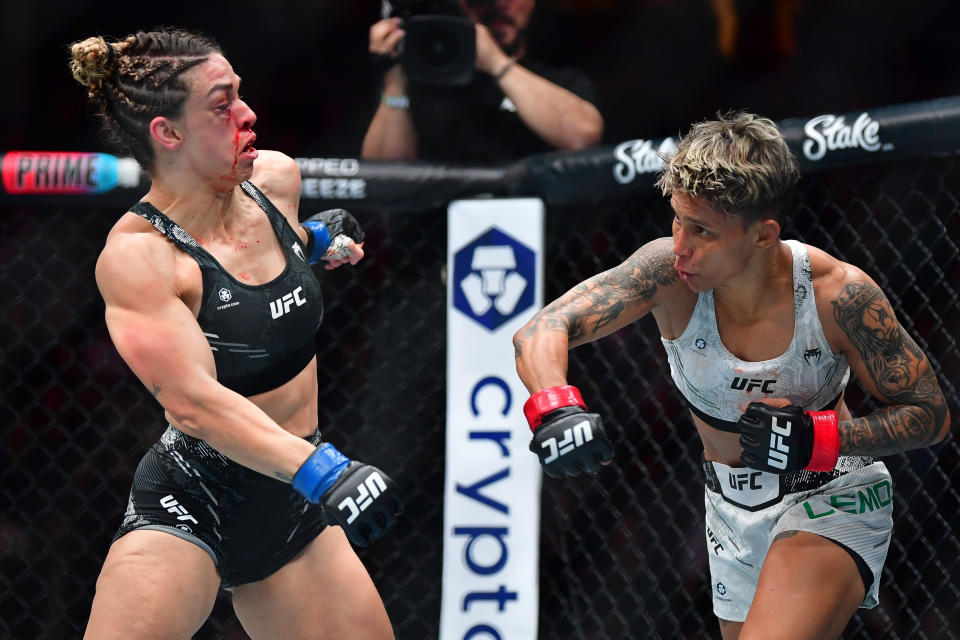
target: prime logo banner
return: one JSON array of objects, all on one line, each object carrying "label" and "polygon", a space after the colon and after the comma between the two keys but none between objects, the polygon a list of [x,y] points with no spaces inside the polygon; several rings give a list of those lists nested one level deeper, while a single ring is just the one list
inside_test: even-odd
[{"label": "prime logo banner", "polygon": [[543,304],[542,272],[544,208],[540,199],[455,201],[448,208],[447,307],[447,408],[443,572],[440,640],[501,640],[536,638],[538,614],[538,560],[541,471],[537,457],[528,451],[530,436],[521,408],[529,395],[515,372],[512,336]]}]

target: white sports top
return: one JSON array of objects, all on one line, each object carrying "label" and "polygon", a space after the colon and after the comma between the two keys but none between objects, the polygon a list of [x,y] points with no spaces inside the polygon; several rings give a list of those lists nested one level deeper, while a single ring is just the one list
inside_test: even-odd
[{"label": "white sports top", "polygon": [[752,362],[741,360],[729,352],[722,343],[717,326],[713,290],[700,293],[693,314],[682,335],[673,340],[661,338],[667,353],[673,380],[695,415],[711,426],[724,431],[737,432],[737,420],[751,401],[768,397],[785,398],[807,410],[834,409],[849,378],[849,367],[844,354],[833,354],[822,329],[815,302],[810,262],[807,247],[796,240],[786,240],[793,257],[793,277],[795,308],[794,334],[790,345],[782,355],[766,361]]}]

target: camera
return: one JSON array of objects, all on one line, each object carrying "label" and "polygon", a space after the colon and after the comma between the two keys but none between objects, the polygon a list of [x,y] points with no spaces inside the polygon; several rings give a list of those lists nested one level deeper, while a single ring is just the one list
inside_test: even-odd
[{"label": "camera", "polygon": [[[474,23],[462,14],[456,0],[383,0],[383,17],[401,17],[405,36],[399,45],[400,59],[407,77],[411,82],[439,86],[459,86],[468,84],[473,78],[475,64],[476,36]],[[484,0],[470,0],[475,2]]]}]

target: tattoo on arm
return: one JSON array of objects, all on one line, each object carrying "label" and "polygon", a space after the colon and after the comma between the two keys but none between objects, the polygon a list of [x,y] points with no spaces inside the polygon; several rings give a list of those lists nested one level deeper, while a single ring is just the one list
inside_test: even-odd
[{"label": "tattoo on arm", "polygon": [[155,398],[157,397],[161,390],[160,386],[152,382],[150,390],[151,395]]},{"label": "tattoo on arm", "polygon": [[581,283],[540,311],[521,331],[515,346],[515,355],[519,358],[522,352],[522,344],[534,334],[540,331],[566,331],[571,343],[587,341],[621,318],[624,313],[637,305],[650,302],[660,288],[674,284],[677,280],[672,251],[669,238],[647,244],[618,266],[597,275]]},{"label": "tattoo on arm", "polygon": [[841,430],[841,450],[864,455],[884,455],[930,444],[946,418],[947,407],[931,365],[921,349],[896,320],[889,302],[876,285],[868,282],[854,282],[846,285],[833,304],[835,318],[863,360],[872,384],[890,405],[863,417],[847,422]]}]

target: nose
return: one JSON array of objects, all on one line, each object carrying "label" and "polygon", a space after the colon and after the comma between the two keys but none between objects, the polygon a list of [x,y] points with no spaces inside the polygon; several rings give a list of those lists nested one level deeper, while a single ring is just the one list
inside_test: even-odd
[{"label": "nose", "polygon": [[253,110],[242,100],[238,100],[239,104],[237,109],[233,112],[236,114],[237,122],[240,128],[249,129],[253,127],[257,119],[257,117]]},{"label": "nose", "polygon": [[673,253],[679,257],[689,257],[691,250],[688,243],[686,234],[684,232],[678,225],[674,225],[673,234]]}]

